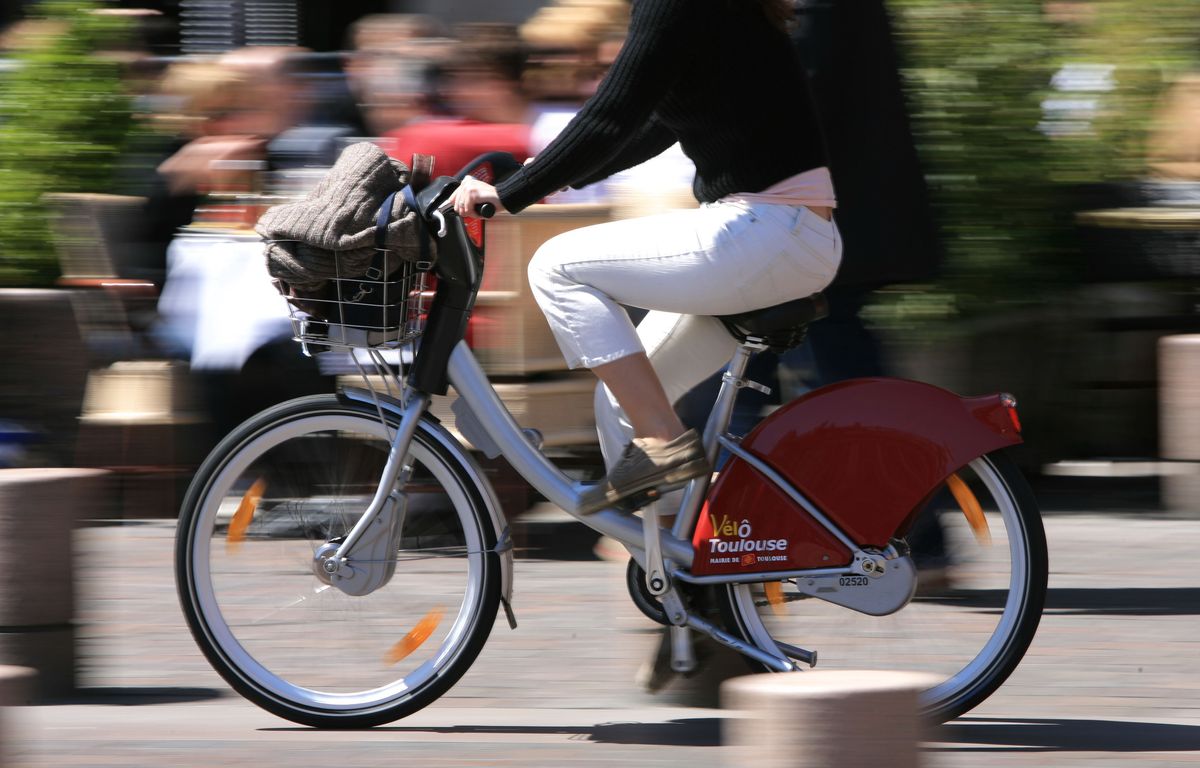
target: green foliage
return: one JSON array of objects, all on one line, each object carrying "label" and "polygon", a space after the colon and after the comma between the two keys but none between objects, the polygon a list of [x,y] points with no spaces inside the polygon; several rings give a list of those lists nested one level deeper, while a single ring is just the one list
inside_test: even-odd
[{"label": "green foliage", "polygon": [[1098,110],[1087,131],[1057,138],[1052,174],[1057,181],[1089,183],[1137,179],[1146,175],[1147,139],[1154,126],[1155,113],[1165,90],[1176,77],[1200,67],[1200,6],[1193,0],[1159,0],[1151,6],[1134,0],[1094,0],[1086,6],[1088,14],[1077,23],[1060,29],[1060,57],[1063,61],[1112,67],[1112,90],[1094,94]]},{"label": "green foliage", "polygon": [[29,15],[40,20],[19,43],[10,60],[10,69],[0,73],[0,285],[49,285],[59,275],[49,231],[48,213],[41,196],[54,192],[101,192],[110,190],[113,170],[131,122],[130,104],[120,82],[120,65],[100,53],[114,48],[121,40],[127,24],[121,17],[90,13],[100,5],[90,0],[43,0]]},{"label": "green foliage", "polygon": [[[1145,146],[1156,104],[1169,78],[1197,65],[1200,18],[1195,0],[1159,0],[1150,12],[1143,0],[1095,0],[1052,4],[1032,0],[893,0],[889,4],[901,46],[918,147],[931,183],[937,219],[945,235],[947,254],[945,276],[935,290],[951,295],[954,301],[891,296],[892,319],[913,318],[913,308],[971,315],[1014,303],[1032,303],[1078,279],[1081,264],[1073,246],[1072,225],[1077,185],[1140,178],[1146,167]],[[1066,65],[1093,67],[1108,74],[1106,88],[1072,94],[1054,89],[1053,78]],[[1047,124],[1046,99],[1076,100],[1093,105],[1069,130],[1057,131]],[[1064,16],[1046,13],[1053,4],[1070,12]]]},{"label": "green foliage", "polygon": [[1042,113],[1041,103],[1055,68],[1055,38],[1041,14],[1038,0],[981,0],[962,2],[939,0],[897,0],[892,4],[904,54],[918,148],[931,183],[936,215],[946,241],[947,258],[945,288],[955,294],[958,310],[972,313],[997,300],[1020,298],[1032,286],[1052,281],[1063,259],[1057,242],[1054,188],[1048,177],[1052,147],[1048,138],[1037,129]]}]

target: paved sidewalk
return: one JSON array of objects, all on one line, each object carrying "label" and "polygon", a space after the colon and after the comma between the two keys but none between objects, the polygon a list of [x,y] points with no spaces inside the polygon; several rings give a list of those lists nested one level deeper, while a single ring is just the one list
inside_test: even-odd
[{"label": "paved sidewalk", "polygon": [[[326,764],[454,766],[722,766],[725,759],[719,743],[720,710],[680,706],[679,696],[649,697],[632,684],[635,671],[656,640],[655,628],[637,612],[624,593],[623,565],[604,561],[517,560],[515,597],[520,629],[498,624],[487,647],[466,677],[437,704],[401,722],[368,731],[318,732],[275,718],[235,696],[207,665],[188,634],[175,599],[172,566],[173,521],[148,521],[86,528],[79,533],[82,692],[71,702],[8,711],[11,765],[32,767],[253,765],[257,768]],[[1200,766],[1200,579],[1195,566],[1200,522],[1124,514],[1074,514],[1048,518],[1052,571],[1049,605],[1038,638],[1021,668],[994,697],[969,716],[935,731],[926,747],[926,764],[940,768],[983,766]]]}]

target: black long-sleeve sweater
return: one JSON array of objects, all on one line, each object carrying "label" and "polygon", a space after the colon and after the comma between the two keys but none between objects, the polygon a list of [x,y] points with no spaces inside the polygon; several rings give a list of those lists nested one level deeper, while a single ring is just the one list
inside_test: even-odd
[{"label": "black long-sleeve sweater", "polygon": [[629,31],[624,46],[596,92],[562,133],[529,164],[497,186],[504,208],[515,213],[562,187],[587,185],[653,157],[677,141],[697,167],[693,190],[698,200],[708,203],[728,194],[758,192],[783,179],[809,169],[827,165],[824,144],[803,71],[787,34],[771,25],[757,3],[740,0],[633,0]]}]

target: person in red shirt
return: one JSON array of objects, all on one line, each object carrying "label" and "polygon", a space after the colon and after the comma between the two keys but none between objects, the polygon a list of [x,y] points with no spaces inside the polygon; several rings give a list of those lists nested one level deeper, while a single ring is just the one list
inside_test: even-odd
[{"label": "person in red shirt", "polygon": [[432,155],[435,159],[434,174],[453,175],[482,153],[494,151],[509,152],[522,161],[530,154],[530,136],[528,99],[522,87],[521,80],[527,54],[524,48],[516,39],[516,30],[509,25],[481,24],[466,26],[460,48],[443,76],[444,97],[454,116],[417,119],[387,134],[386,148],[393,157],[405,161],[414,154]]}]

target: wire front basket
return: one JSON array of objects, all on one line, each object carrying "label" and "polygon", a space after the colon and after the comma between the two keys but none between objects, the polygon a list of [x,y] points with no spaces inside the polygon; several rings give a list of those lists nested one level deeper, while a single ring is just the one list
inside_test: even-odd
[{"label": "wire front basket", "polygon": [[319,291],[287,296],[294,337],[310,354],[310,346],[328,350],[395,348],[415,340],[422,332],[427,299],[426,278],[429,265],[402,259],[390,251],[378,251],[365,274],[355,277],[342,277],[340,263],[336,262],[339,275],[328,280]]}]

